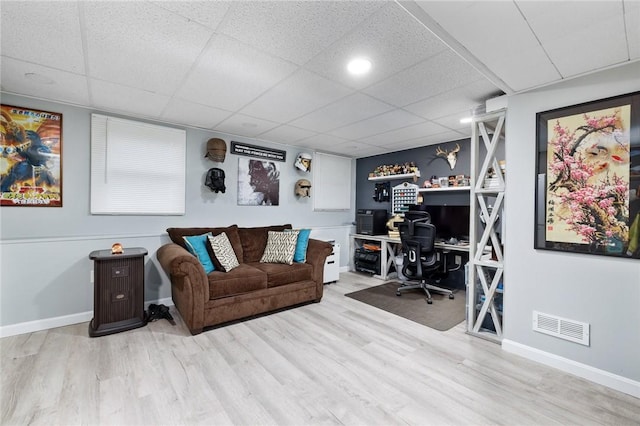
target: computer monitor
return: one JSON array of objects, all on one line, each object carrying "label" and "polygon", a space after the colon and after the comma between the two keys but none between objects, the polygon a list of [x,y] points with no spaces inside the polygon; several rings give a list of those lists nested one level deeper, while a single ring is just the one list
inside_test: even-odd
[{"label": "computer monitor", "polygon": [[436,227],[436,239],[447,240],[454,238],[461,240],[469,240],[469,232],[470,206],[446,205],[410,205],[409,210],[416,210],[425,211],[429,213],[431,217],[431,221]]}]

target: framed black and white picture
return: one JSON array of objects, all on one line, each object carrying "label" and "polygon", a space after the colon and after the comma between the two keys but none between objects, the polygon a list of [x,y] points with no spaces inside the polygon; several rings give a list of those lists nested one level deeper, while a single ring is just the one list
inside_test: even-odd
[{"label": "framed black and white picture", "polygon": [[238,205],[253,206],[279,206],[280,171],[275,161],[267,161],[245,158],[238,158]]}]

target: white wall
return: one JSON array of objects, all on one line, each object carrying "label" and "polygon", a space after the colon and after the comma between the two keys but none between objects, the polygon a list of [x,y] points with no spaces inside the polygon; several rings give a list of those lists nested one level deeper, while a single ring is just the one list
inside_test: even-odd
[{"label": "white wall", "polygon": [[[153,301],[170,297],[170,285],[154,256],[160,246],[169,241],[165,231],[167,227],[218,226],[256,226],[290,223],[295,227],[311,227],[318,238],[335,240],[348,247],[348,237],[355,214],[354,210],[337,212],[313,212],[311,198],[297,199],[294,194],[294,186],[297,179],[308,176],[292,167],[299,148],[213,133],[204,130],[187,128],[187,167],[186,214],[182,216],[93,216],[89,214],[90,198],[90,114],[96,111],[2,93],[2,103],[63,113],[63,208],[5,207],[0,208],[0,336],[44,328],[48,324],[60,325],[90,320],[93,307],[93,285],[89,283],[92,264],[88,257],[90,251],[109,248],[116,241],[127,247],[145,247],[149,252],[146,264],[145,300]],[[237,206],[237,188],[238,156],[227,153],[225,163],[215,163],[204,158],[206,142],[210,137],[222,137],[230,148],[231,139],[287,151],[287,162],[279,164],[280,170],[280,206]],[[210,167],[221,167],[226,173],[227,193],[214,193],[203,185],[206,172]],[[343,251],[340,262],[345,268],[348,264],[347,253]],[[352,179],[355,179],[355,161],[352,161]]]},{"label": "white wall", "polygon": [[[511,97],[508,101],[506,136],[507,187],[506,196],[507,237],[505,259],[505,320],[503,347],[540,359],[563,364],[566,369],[576,368],[584,373],[593,368],[594,375],[602,378],[611,374],[610,379],[629,386],[632,394],[640,391],[640,264],[638,260],[534,250],[534,197],[536,178],[536,113],[640,90],[640,63],[632,64]],[[531,331],[533,310],[590,323],[591,343],[588,347]],[[634,129],[637,138],[640,129]]]}]

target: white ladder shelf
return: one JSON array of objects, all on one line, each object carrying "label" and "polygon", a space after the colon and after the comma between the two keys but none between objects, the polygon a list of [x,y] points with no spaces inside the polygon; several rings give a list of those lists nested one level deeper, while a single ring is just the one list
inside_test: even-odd
[{"label": "white ladder shelf", "polygon": [[[471,142],[471,170],[472,188],[470,198],[470,247],[468,278],[467,332],[474,335],[498,342],[502,340],[503,327],[504,260],[502,235],[498,234],[496,227],[500,220],[504,221],[503,211],[505,196],[505,180],[496,156],[498,145],[505,142],[504,125],[507,111],[503,109],[474,118]],[[484,145],[486,153],[480,166],[480,140]],[[483,248],[489,244],[492,248],[492,255],[487,255],[485,251],[477,248]]]}]

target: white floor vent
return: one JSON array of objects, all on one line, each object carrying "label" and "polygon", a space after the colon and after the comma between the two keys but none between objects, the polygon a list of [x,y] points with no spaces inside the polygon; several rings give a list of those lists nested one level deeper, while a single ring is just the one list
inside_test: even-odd
[{"label": "white floor vent", "polygon": [[589,347],[589,324],[587,323],[567,319],[552,315],[534,311],[533,314],[533,330],[542,333],[584,345]]}]

